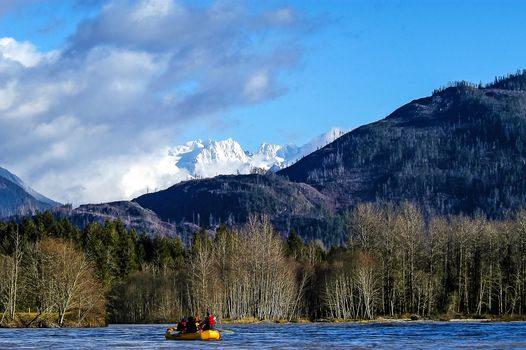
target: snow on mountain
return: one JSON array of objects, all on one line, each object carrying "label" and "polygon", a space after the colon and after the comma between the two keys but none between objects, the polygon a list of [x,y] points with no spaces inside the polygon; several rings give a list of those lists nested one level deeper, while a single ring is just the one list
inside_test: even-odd
[{"label": "snow on mountain", "polygon": [[272,144],[262,143],[257,152],[251,156],[251,161],[252,167],[266,170],[271,169],[278,169],[282,168],[286,160],[284,155],[282,151],[283,150],[283,146]]},{"label": "snow on mountain", "polygon": [[326,133],[319,136],[302,146],[292,144],[282,145],[263,143],[255,153],[251,153],[242,149],[240,144],[231,138],[221,141],[203,140],[190,141],[182,145],[173,147],[169,153],[173,160],[177,169],[187,171],[193,178],[205,178],[229,174],[246,174],[256,169],[277,171],[290,165],[307,155],[333,141],[348,131],[337,128],[333,128]]},{"label": "snow on mountain", "polygon": [[[294,156],[290,155],[291,163],[294,163],[303,157],[323,147],[332,142],[341,136],[350,131],[351,130],[345,129],[337,128],[333,128],[326,132],[316,137],[306,144],[300,147]],[[287,164],[288,166],[292,164]]]},{"label": "snow on mountain", "polygon": [[174,147],[170,154],[175,160],[175,164],[178,168],[187,170],[189,174],[195,177],[205,178],[223,174],[246,173],[250,171],[250,158],[237,142],[230,138],[222,141],[214,141],[210,140],[206,141],[197,140],[188,142],[184,145]]}]

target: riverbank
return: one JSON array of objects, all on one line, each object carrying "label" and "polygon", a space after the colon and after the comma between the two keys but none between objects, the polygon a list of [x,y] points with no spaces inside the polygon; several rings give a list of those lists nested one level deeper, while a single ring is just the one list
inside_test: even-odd
[{"label": "riverbank", "polygon": [[[410,316],[405,315],[404,317],[378,317],[374,319],[348,319],[322,318],[314,320],[303,318],[287,320],[283,319],[273,320],[262,320],[252,317],[234,320],[226,319],[222,320],[218,325],[253,325],[276,324],[313,324],[317,323],[334,324],[346,324],[350,323],[361,324],[407,323],[428,322],[455,322],[462,323],[505,322],[526,321],[526,317],[518,315],[496,316],[487,315],[483,316],[478,316],[468,315],[464,316],[458,315],[437,315],[433,317],[422,317],[414,315]],[[0,328],[87,328],[106,327],[109,325],[104,317],[92,318],[77,322],[71,312],[67,314],[63,325],[59,325],[58,321],[58,314],[54,313],[39,314],[37,313],[17,313],[14,320],[5,320],[0,324]],[[163,322],[170,325],[173,322]]]},{"label": "riverbank", "polygon": [[445,314],[429,317],[423,317],[415,315],[407,315],[400,317],[378,317],[374,319],[349,319],[327,318],[322,318],[314,320],[304,319],[305,318],[286,320],[259,320],[253,317],[234,320],[225,319],[220,323],[224,324],[234,325],[257,324],[267,324],[271,323],[286,324],[319,323],[328,323],[332,324],[345,323],[400,323],[427,322],[431,321],[438,322],[505,322],[526,321],[526,315],[507,315],[503,316],[495,315],[472,315]]},{"label": "riverbank", "polygon": [[59,323],[59,313],[47,313],[25,312],[23,313],[16,313],[13,319],[3,318],[2,322],[0,322],[0,328],[85,328],[106,327],[108,324],[104,316],[95,316],[78,321],[77,315],[72,312],[66,313],[63,324]]}]

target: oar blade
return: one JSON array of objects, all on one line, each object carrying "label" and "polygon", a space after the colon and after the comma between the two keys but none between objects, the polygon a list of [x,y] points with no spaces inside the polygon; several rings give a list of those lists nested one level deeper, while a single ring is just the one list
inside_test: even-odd
[{"label": "oar blade", "polygon": [[223,330],[219,330],[220,332],[229,333],[236,333],[234,331],[225,329],[221,329]]}]

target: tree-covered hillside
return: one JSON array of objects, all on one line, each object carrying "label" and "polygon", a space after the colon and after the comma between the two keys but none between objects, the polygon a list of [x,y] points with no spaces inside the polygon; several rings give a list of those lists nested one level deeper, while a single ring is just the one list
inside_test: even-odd
[{"label": "tree-covered hillside", "polygon": [[334,200],[340,208],[347,208],[361,202],[411,201],[420,205],[429,213],[450,214],[464,213],[468,214],[481,213],[490,217],[504,217],[509,211],[522,207],[526,199],[526,93],[522,88],[526,79],[525,72],[504,78],[496,79],[495,83],[485,86],[477,86],[463,82],[436,91],[432,96],[413,101],[395,111],[385,119],[359,128],[343,136],[324,148],[308,156],[279,173],[292,181],[308,183]]},{"label": "tree-covered hillside", "polygon": [[219,176],[212,179],[195,180],[177,184],[165,190],[141,196],[133,200],[143,207],[152,210],[162,219],[179,225],[184,222],[189,222],[195,225],[207,227],[216,227],[221,224],[238,225],[245,223],[251,214],[264,214],[269,216],[280,233],[286,234],[294,227],[301,227],[302,236],[311,239],[322,239],[327,243],[342,244],[345,240],[346,231],[344,227],[334,215],[334,206],[332,200],[307,184],[290,182],[283,177],[270,173],[232,176]]},{"label": "tree-covered hillside", "polygon": [[271,216],[283,215],[287,216],[317,214],[323,209],[331,210],[331,201],[309,186],[304,184],[292,183],[281,177],[270,174],[251,174],[253,175],[221,176],[210,179],[188,181],[173,186],[165,190],[141,196],[133,200],[143,207],[152,210],[163,219],[178,222],[182,220],[189,221],[198,225],[214,225],[224,223],[232,224],[245,222],[251,213],[264,213]]}]

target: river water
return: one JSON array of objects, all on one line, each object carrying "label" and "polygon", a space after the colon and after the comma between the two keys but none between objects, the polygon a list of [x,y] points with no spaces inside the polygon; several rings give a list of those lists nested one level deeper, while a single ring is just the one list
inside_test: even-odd
[{"label": "river water", "polygon": [[223,333],[223,340],[218,342],[207,342],[195,341],[191,342],[169,341],[165,340],[163,335],[167,325],[112,325],[106,328],[82,329],[0,329],[0,349],[173,349],[177,348],[194,349],[316,349],[324,348],[337,349],[367,349],[371,348],[392,349],[526,349],[526,322],[496,323],[442,322],[409,322],[403,323],[345,324],[312,324],[290,325],[271,324],[245,325],[228,325],[223,327],[236,333]]}]

